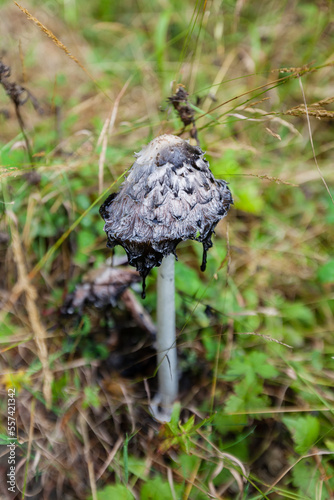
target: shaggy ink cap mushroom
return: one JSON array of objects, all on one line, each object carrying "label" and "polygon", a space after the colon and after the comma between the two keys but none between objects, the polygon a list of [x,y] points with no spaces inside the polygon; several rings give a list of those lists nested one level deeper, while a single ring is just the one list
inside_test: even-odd
[{"label": "shaggy ink cap mushroom", "polygon": [[163,257],[173,253],[176,257],[175,249],[181,241],[191,239],[201,242],[203,246],[203,258],[200,270],[205,271],[207,250],[212,246],[211,237],[217,224],[227,213],[233,201],[231,193],[225,181],[215,179],[201,149],[176,136],[170,135],[163,135],[154,139],[136,155],[136,159],[118,193],[110,195],[100,208],[100,213],[105,221],[104,229],[108,238],[107,246],[112,248],[120,244],[126,251],[129,264],[136,267],[143,279],[143,297],[145,297],[145,278],[153,267],[161,265]]}]

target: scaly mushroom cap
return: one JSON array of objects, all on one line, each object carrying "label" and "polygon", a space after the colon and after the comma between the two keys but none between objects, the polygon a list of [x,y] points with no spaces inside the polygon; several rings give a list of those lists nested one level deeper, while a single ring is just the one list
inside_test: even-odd
[{"label": "scaly mushroom cap", "polygon": [[201,269],[205,271],[207,250],[212,246],[211,236],[219,220],[226,215],[233,200],[226,181],[215,179],[201,149],[191,145],[182,139],[172,135],[163,135],[154,139],[136,155],[136,160],[119,192],[108,197],[100,209],[100,213],[106,223],[104,229],[108,238],[107,246],[111,248],[120,244],[127,253],[129,264],[135,267],[144,279],[152,268],[161,264],[163,257],[175,252],[176,246],[183,240],[191,239],[203,243],[203,259]]}]

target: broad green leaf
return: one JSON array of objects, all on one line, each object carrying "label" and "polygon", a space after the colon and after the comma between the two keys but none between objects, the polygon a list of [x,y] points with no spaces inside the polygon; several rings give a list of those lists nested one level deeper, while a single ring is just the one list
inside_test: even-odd
[{"label": "broad green leaf", "polygon": [[[107,486],[103,489],[98,491],[97,494],[97,499],[100,500],[133,500],[134,498],[133,494],[129,491],[127,487],[124,486],[119,484],[120,485],[111,485]],[[88,499],[92,500],[92,496]]]},{"label": "broad green leaf", "polygon": [[286,417],[282,419],[284,423],[288,428],[292,435],[295,443],[295,448],[297,453],[303,454],[307,453],[310,448],[314,445],[318,437],[320,428],[319,420],[316,417],[309,415],[305,416],[299,417]]},{"label": "broad green leaf", "polygon": [[321,497],[318,497],[316,493],[317,489],[317,485],[321,486],[320,485],[321,480],[319,471],[315,463],[310,462],[303,460],[293,467],[291,472],[293,480],[293,485],[299,489],[299,494],[303,494],[303,498],[306,500],[312,500],[316,498],[320,498],[322,500],[326,500],[330,498],[326,489],[327,488],[322,488],[323,494]]},{"label": "broad green leaf", "polygon": [[266,379],[273,378],[277,376],[278,374],[277,370],[270,364],[268,362],[268,356],[264,353],[256,351],[253,351],[249,357],[251,363],[256,373],[262,377]]},{"label": "broad green leaf", "polygon": [[140,493],[140,500],[172,500],[173,496],[168,482],[163,480],[161,477],[158,476],[153,479],[148,480],[142,487]]},{"label": "broad green leaf", "polygon": [[231,395],[227,400],[225,406],[225,412],[228,413],[235,413],[244,410],[244,403],[243,399],[237,396],[233,395]]},{"label": "broad green leaf", "polygon": [[237,358],[230,361],[228,367],[229,365],[225,378],[228,380],[233,380],[237,379],[241,376],[245,376],[248,372],[252,371],[252,367],[248,364],[244,358]]}]

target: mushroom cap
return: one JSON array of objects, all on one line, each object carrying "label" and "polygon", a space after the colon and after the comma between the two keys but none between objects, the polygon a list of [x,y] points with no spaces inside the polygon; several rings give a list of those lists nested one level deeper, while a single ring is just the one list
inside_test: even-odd
[{"label": "mushroom cap", "polygon": [[100,208],[100,213],[105,221],[104,229],[108,238],[107,246],[111,248],[120,244],[127,253],[129,264],[135,266],[144,279],[154,266],[160,266],[163,257],[175,252],[176,247],[181,241],[190,239],[202,242],[204,251],[201,269],[205,270],[207,250],[212,246],[211,236],[218,221],[226,215],[233,200],[226,181],[215,179],[200,147],[190,145],[187,141],[172,135],[163,135],[154,139],[136,155],[136,159],[118,193],[110,195]]},{"label": "mushroom cap", "polygon": [[66,314],[73,314],[75,310],[82,311],[86,303],[93,304],[95,307],[100,308],[110,305],[115,308],[118,300],[127,288],[141,280],[136,271],[120,267],[112,267],[105,265],[99,268],[89,271],[84,277],[82,282],[77,285],[73,293],[67,295],[62,308],[62,312]]}]

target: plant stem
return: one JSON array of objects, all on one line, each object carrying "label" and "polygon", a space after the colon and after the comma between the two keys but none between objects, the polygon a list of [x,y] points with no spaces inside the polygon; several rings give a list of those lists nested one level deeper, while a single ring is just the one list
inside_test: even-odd
[{"label": "plant stem", "polygon": [[177,397],[178,389],[177,355],[175,325],[175,290],[174,275],[175,259],[174,255],[169,255],[164,258],[158,271],[157,290],[157,321],[158,325],[157,336],[158,383],[159,389],[159,403],[161,410],[157,416],[157,411],[152,408],[156,418],[160,420],[170,420],[172,406]]}]

